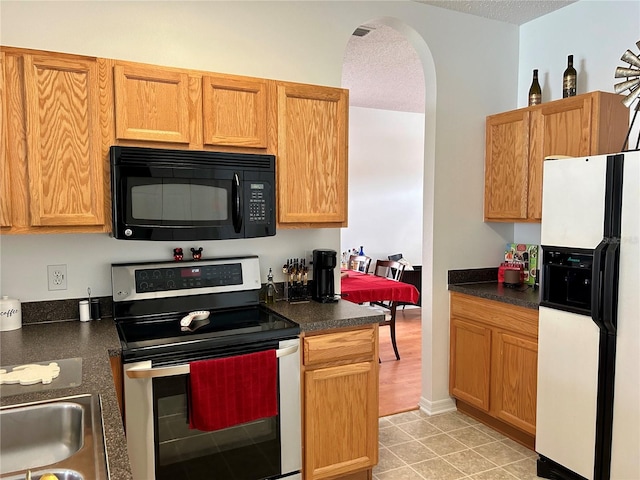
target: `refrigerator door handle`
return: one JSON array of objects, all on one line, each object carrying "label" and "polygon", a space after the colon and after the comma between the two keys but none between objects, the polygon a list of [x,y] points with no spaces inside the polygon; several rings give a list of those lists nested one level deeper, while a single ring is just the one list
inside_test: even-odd
[{"label": "refrigerator door handle", "polygon": [[603,239],[594,251],[593,257],[592,270],[591,295],[591,317],[595,324],[602,330],[606,329],[602,314],[602,283],[604,272],[606,254],[608,243],[608,239]]},{"label": "refrigerator door handle", "polygon": [[604,282],[602,292],[603,296],[602,307],[602,317],[607,334],[615,335],[617,328],[617,315],[618,279],[620,243],[616,239],[612,239],[609,244],[606,253],[603,278]]}]

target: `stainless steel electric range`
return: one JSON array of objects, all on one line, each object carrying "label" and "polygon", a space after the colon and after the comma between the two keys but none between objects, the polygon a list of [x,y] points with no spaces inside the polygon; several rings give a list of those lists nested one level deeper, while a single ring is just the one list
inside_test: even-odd
[{"label": "stainless steel electric range", "polygon": [[[299,326],[265,308],[259,301],[261,286],[258,256],[244,256],[185,262],[112,264],[113,314],[122,346],[127,444],[135,480],[165,479],[216,478],[250,480],[285,478],[289,480],[300,479],[301,457]],[[278,365],[278,412],[275,416],[210,432],[189,428],[187,402],[190,362],[254,353],[275,348]]]}]

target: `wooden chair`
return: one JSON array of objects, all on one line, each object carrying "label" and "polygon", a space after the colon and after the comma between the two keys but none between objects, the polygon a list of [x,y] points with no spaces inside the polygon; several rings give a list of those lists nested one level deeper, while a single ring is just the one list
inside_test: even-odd
[{"label": "wooden chair", "polygon": [[[378,325],[383,326],[389,326],[392,345],[397,360],[401,359],[397,348],[395,326],[396,314],[398,302],[392,301],[381,301],[379,302],[371,302],[372,306],[385,314],[385,319]],[[374,271],[374,275],[387,278],[396,281],[401,281],[404,271],[405,265],[395,261],[377,260]]]},{"label": "wooden chair", "polygon": [[351,255],[348,264],[347,269],[367,273],[369,269],[372,259],[367,256]]}]

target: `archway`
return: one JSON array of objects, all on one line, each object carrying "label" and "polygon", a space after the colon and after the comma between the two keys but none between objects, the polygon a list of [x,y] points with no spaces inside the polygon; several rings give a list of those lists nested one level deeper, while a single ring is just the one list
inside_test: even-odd
[{"label": "archway", "polygon": [[[424,117],[422,189],[422,224],[421,247],[422,279],[422,329],[421,394],[419,406],[429,414],[441,413],[455,408],[452,399],[434,400],[434,376],[443,374],[436,372],[434,366],[434,351],[449,346],[434,345],[433,318],[433,300],[432,296],[433,280],[433,247],[435,156],[436,83],[435,64],[429,48],[423,38],[409,26],[395,18],[385,17],[370,20],[366,25],[382,25],[393,29],[404,36],[419,57],[423,74],[424,88]],[[351,173],[350,178],[350,205],[351,201]],[[351,224],[352,214],[351,210],[349,216]],[[342,244],[343,249],[350,248]],[[442,377],[437,379],[442,384]],[[352,125],[350,120],[350,130]]]}]

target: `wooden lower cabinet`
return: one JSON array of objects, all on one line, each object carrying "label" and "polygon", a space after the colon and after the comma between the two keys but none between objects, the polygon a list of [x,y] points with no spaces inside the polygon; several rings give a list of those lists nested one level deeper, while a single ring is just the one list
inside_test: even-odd
[{"label": "wooden lower cabinet", "polygon": [[452,364],[451,379],[451,395],[484,410],[489,410],[490,371],[491,359],[491,328],[456,319],[451,319],[451,358],[457,360]]},{"label": "wooden lower cabinet", "polygon": [[450,348],[450,395],[457,399],[458,408],[501,431],[519,442],[532,447],[535,436],[537,369],[537,342],[538,314],[536,310],[476,297],[451,291]]},{"label": "wooden lower cabinet", "polygon": [[537,341],[504,331],[498,331],[494,338],[494,365],[492,383],[493,398],[490,410],[500,419],[530,434],[535,436],[536,406],[537,365]]},{"label": "wooden lower cabinet", "polygon": [[372,478],[372,470],[368,470],[364,471],[340,477],[339,478],[338,480],[371,480]]},{"label": "wooden lower cabinet", "polygon": [[363,328],[304,336],[302,373],[303,391],[303,476],[304,480],[327,479],[362,480],[370,478],[371,470],[378,462],[378,325],[371,325]]}]

